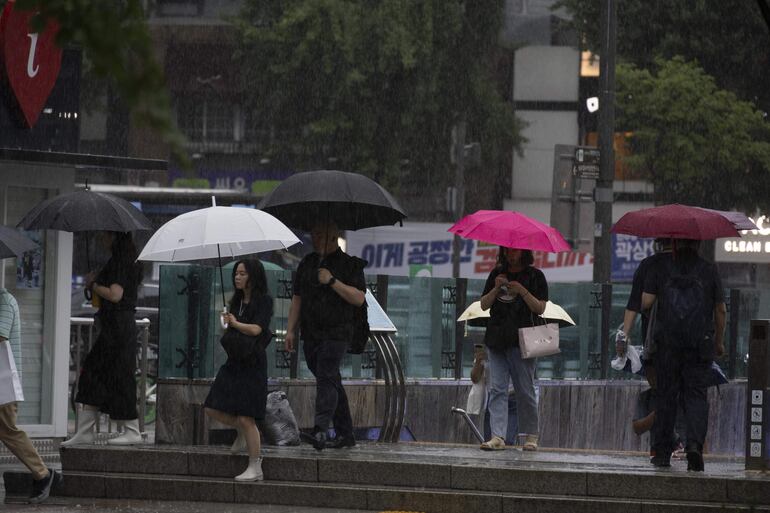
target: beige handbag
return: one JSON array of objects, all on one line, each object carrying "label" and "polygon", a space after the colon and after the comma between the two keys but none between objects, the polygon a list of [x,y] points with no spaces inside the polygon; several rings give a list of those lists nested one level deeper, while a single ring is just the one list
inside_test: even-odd
[{"label": "beige handbag", "polygon": [[547,323],[525,328],[519,328],[518,333],[520,353],[523,359],[527,359],[553,355],[560,353],[559,344],[559,328],[557,323]]}]

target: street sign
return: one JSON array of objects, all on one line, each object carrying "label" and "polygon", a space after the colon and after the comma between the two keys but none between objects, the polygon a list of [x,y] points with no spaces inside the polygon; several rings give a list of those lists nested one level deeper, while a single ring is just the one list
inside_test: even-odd
[{"label": "street sign", "polygon": [[574,176],[583,179],[588,179],[597,180],[599,177],[599,167],[600,153],[598,148],[577,146],[574,150],[573,166],[572,171]]}]

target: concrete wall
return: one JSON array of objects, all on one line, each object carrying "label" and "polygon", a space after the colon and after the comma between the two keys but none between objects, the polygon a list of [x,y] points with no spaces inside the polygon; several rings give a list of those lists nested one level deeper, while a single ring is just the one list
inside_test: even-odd
[{"label": "concrete wall", "polygon": [[[542,447],[606,450],[645,451],[649,450],[649,435],[636,436],[630,428],[639,395],[647,386],[637,381],[540,381],[540,434]],[[408,382],[405,424],[417,440],[422,442],[477,443],[460,417],[451,413],[451,406],[464,407],[470,387],[469,380],[412,380]],[[207,443],[209,430],[223,427],[210,423],[203,414],[201,406],[208,392],[211,380],[162,379],[158,385],[158,414],[156,424],[156,443],[185,444]],[[709,391],[710,416],[706,452],[742,456],[745,442],[745,382],[735,382]],[[354,422],[357,427],[381,426],[384,400],[384,383],[374,381],[346,381],[346,387]],[[315,384],[312,380],[277,380],[270,383],[270,390],[285,390],[301,428],[312,428]]]}]

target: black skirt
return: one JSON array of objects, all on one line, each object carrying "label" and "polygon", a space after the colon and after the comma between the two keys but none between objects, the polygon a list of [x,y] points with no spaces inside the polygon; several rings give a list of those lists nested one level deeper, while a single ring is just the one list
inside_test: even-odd
[{"label": "black skirt", "polygon": [[133,310],[111,310],[99,312],[99,332],[96,342],[86,358],[82,368],[75,402],[95,406],[102,412],[107,414],[114,420],[132,420],[137,418],[137,401],[135,371],[136,367],[137,331]]},{"label": "black skirt", "polygon": [[267,369],[266,354],[264,349],[259,349],[257,353],[256,362],[252,365],[242,365],[228,360],[220,369],[204,403],[205,407],[221,411],[230,415],[252,417],[258,420],[263,420],[265,416],[267,389]]}]

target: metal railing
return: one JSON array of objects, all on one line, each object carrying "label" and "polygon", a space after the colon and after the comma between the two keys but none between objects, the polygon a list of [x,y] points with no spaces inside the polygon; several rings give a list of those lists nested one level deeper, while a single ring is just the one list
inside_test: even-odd
[{"label": "metal railing", "polygon": [[[94,325],[96,319],[88,317],[70,317],[71,333],[70,348],[71,356],[71,368],[75,374],[74,385],[71,389],[71,399],[73,408],[75,412],[76,424],[79,416],[79,412],[74,403],[74,399],[80,377],[81,365],[83,358],[91,349],[96,339]],[[147,318],[136,320],[137,332],[137,342],[140,349],[138,367],[140,378],[138,396],[139,403],[138,408],[138,419],[140,432],[143,438],[146,438],[145,423],[147,398],[148,360],[149,337],[151,321]],[[107,429],[111,431],[111,425]]]}]

